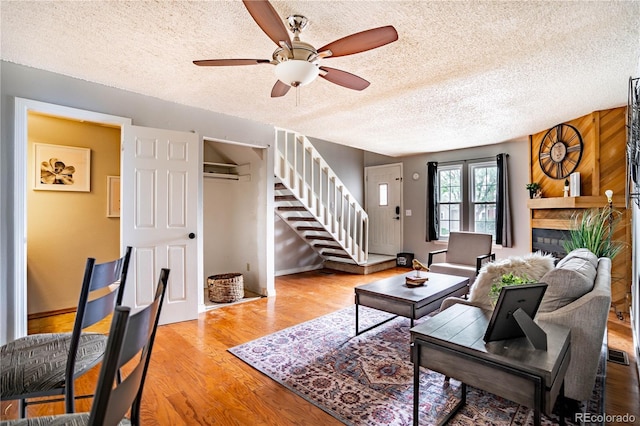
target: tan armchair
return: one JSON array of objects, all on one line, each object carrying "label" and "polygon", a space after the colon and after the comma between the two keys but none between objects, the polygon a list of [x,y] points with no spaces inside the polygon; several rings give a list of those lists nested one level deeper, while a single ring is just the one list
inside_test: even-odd
[{"label": "tan armchair", "polygon": [[[428,254],[428,266],[431,272],[469,277],[469,285],[471,286],[475,280],[477,274],[485,262],[495,260],[495,255],[492,251],[492,243],[493,239],[492,235],[488,234],[465,232],[451,232],[449,236],[448,245],[447,249],[433,251]],[[435,256],[444,254],[444,262],[436,263],[433,262]]]}]

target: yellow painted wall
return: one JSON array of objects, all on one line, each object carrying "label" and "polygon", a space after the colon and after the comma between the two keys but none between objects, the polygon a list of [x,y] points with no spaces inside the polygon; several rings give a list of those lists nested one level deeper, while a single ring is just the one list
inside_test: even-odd
[{"label": "yellow painted wall", "polygon": [[[93,257],[102,262],[117,258],[120,254],[120,218],[107,218],[107,176],[120,176],[120,129],[85,122],[81,122],[30,113],[28,119],[28,134],[27,233],[27,259],[28,313],[32,314],[74,308],[77,304],[87,257]],[[91,148],[91,192],[79,192],[34,190],[34,143]]]}]

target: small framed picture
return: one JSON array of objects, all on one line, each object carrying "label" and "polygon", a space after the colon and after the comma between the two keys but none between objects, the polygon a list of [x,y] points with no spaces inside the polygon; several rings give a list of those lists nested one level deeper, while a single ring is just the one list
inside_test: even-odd
[{"label": "small framed picture", "polygon": [[120,217],[120,176],[107,176],[107,217]]},{"label": "small framed picture", "polygon": [[34,190],[90,192],[90,160],[91,150],[86,148],[34,143]]}]

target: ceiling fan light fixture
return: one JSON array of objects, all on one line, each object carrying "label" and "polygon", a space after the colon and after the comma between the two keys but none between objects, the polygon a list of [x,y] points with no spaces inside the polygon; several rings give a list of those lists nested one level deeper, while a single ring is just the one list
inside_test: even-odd
[{"label": "ceiling fan light fixture", "polygon": [[319,74],[319,67],[316,65],[307,61],[294,59],[282,62],[276,65],[275,72],[277,78],[284,83],[293,87],[297,87],[306,85],[314,81]]}]

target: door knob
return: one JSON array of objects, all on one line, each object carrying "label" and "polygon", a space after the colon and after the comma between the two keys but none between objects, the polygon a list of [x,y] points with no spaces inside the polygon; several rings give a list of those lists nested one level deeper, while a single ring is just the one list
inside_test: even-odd
[{"label": "door knob", "polygon": [[189,233],[188,236],[189,239],[194,239],[196,235],[194,234],[196,233]]}]

